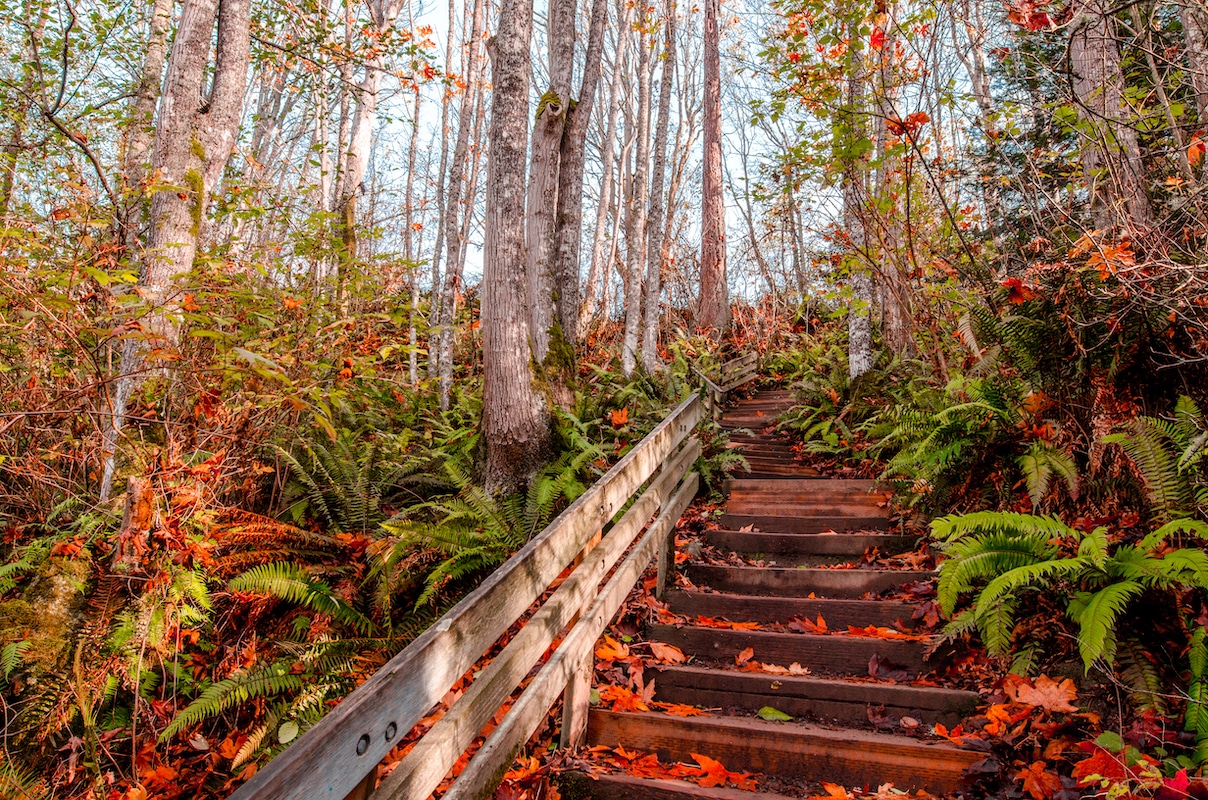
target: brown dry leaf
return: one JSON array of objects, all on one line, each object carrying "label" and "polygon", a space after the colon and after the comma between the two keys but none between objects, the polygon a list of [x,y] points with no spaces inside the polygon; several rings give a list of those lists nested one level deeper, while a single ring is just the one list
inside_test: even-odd
[{"label": "brown dry leaf", "polygon": [[1070,713],[1077,712],[1078,708],[1071,703],[1077,696],[1076,688],[1072,680],[1067,678],[1059,683],[1042,674],[1030,687],[1026,682],[1005,687],[1007,694],[1013,701],[1026,705],[1043,708],[1047,711]]},{"label": "brown dry leaf", "polygon": [[810,669],[800,666],[799,662],[794,662],[788,667],[789,674],[796,675],[805,675],[810,674]]},{"label": "brown dry leaf", "polygon": [[747,647],[738,654],[735,657],[736,664],[740,666],[747,664],[753,658],[754,652],[752,647]]},{"label": "brown dry leaf", "polygon": [[687,659],[684,653],[678,647],[659,642],[649,642],[652,655],[656,660],[662,663],[675,664],[684,663]]}]

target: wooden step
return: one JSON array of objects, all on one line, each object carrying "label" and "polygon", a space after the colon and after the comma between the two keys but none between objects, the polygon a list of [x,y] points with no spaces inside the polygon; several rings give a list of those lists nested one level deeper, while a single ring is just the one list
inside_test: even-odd
[{"label": "wooden step", "polygon": [[717,591],[760,596],[794,596],[805,597],[812,593],[819,597],[857,599],[870,592],[875,594],[908,583],[933,577],[933,571],[754,567],[739,567],[689,563],[683,570],[696,586],[706,586]]},{"label": "wooden step", "polygon": [[887,600],[813,599],[798,597],[768,597],[675,589],[668,596],[668,602],[673,612],[693,619],[698,616],[765,623],[787,623],[800,616],[815,621],[820,614],[831,628],[841,629],[851,626],[863,627],[869,625],[889,627],[899,623],[907,627],[915,625],[913,615],[916,605],[907,602]]},{"label": "wooden step", "polygon": [[975,711],[980,699],[977,693],[934,687],[865,682],[855,682],[806,676],[784,676],[691,666],[661,668],[656,683],[656,696],[659,701],[699,706],[703,708],[741,709],[752,714],[767,705],[792,716],[843,722],[863,725],[869,723],[869,709],[890,717],[908,716],[931,728],[937,721],[951,727]]},{"label": "wooden step", "polygon": [[886,530],[890,524],[890,519],[882,516],[776,516],[765,514],[737,514],[725,513],[717,520],[722,527],[734,530],[740,530],[749,526],[753,531],[787,533],[821,533],[827,531],[842,532],[852,530]]},{"label": "wooden step", "polygon": [[732,480],[731,491],[738,493],[750,493],[751,495],[792,493],[790,496],[805,498],[818,497],[821,493],[828,497],[863,498],[873,495],[882,501],[889,492],[886,487],[874,480],[858,479],[811,478],[802,480],[795,484],[767,486],[758,481],[739,479]]},{"label": "wooden step", "polygon": [[748,647],[754,651],[752,660],[787,667],[795,662],[817,674],[868,676],[869,663],[873,656],[902,668],[913,678],[927,671],[924,655],[927,643],[919,641],[844,635],[825,635],[736,630],[721,628],[656,624],[647,626],[647,638],[677,646],[687,655],[712,663],[736,664],[735,658]]},{"label": "wooden step", "polygon": [[583,800],[633,800],[637,798],[645,800],[793,800],[789,796],[761,791],[755,792],[726,787],[705,787],[691,782],[666,779],[640,778],[623,774],[610,774],[590,775],[580,772],[570,772],[562,775],[557,779],[563,798],[579,798]]},{"label": "wooden step", "polygon": [[842,517],[890,519],[890,512],[870,500],[834,499],[823,497],[808,499],[786,499],[778,501],[767,498],[732,494],[726,505],[726,512],[733,515],[805,518],[834,516]]},{"label": "wooden step", "polygon": [[728,769],[792,775],[812,780],[825,780],[843,785],[876,787],[888,782],[905,791],[923,790],[939,794],[959,791],[963,771],[984,758],[984,754],[959,748],[945,741],[933,743],[904,737],[849,730],[836,731],[803,724],[770,722],[758,719],[717,717],[674,717],[664,714],[611,712],[593,708],[589,715],[588,736],[589,743],[656,753],[664,760],[688,760],[692,752],[704,753],[722,762]]},{"label": "wooden step", "polygon": [[918,543],[918,536],[877,533],[823,533],[803,534],[743,531],[724,529],[710,529],[703,532],[703,537],[707,543],[724,551],[745,554],[758,554],[781,557],[802,556],[861,556],[870,548],[877,547],[883,556],[913,551]]}]

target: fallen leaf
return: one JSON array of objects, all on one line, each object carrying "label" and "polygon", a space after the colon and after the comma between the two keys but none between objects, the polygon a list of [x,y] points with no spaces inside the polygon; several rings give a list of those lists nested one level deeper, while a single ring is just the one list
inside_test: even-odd
[{"label": "fallen leaf", "polygon": [[738,654],[736,655],[735,660],[737,665],[742,666],[753,659],[754,652],[752,647],[747,647]]},{"label": "fallen leaf", "polygon": [[1026,682],[1006,685],[1005,690],[1009,698],[1016,702],[1026,705],[1043,708],[1047,711],[1069,713],[1077,712],[1078,708],[1071,703],[1077,695],[1076,687],[1071,679],[1067,678],[1059,683],[1042,674],[1031,686]]},{"label": "fallen leaf", "polygon": [[771,706],[763,706],[756,714],[759,718],[770,721],[792,721],[793,717]]},{"label": "fallen leaf", "polygon": [[629,657],[630,654],[628,646],[619,642],[606,634],[603,638],[603,644],[596,648],[595,653],[596,657],[605,661],[612,661]]},{"label": "fallen leaf", "polygon": [[1045,769],[1046,765],[1045,761],[1037,761],[1022,769],[1015,777],[1023,782],[1023,790],[1035,800],[1050,800],[1062,787],[1060,777],[1054,773]]},{"label": "fallen leaf", "polygon": [[653,657],[661,663],[676,664],[684,663],[687,659],[684,653],[678,647],[659,642],[650,642],[650,648]]},{"label": "fallen leaf", "polygon": [[757,789],[757,784],[750,773],[729,772],[721,762],[701,754],[691,753],[691,757],[700,765],[700,778],[699,785],[705,788],[726,786],[732,782],[738,789],[753,790]]}]

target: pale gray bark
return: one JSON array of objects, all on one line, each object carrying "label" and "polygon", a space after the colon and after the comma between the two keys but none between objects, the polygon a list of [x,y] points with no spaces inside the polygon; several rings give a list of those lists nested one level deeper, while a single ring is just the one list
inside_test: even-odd
[{"label": "pale gray bark", "polygon": [[473,202],[473,181],[464,198],[462,188],[466,176],[471,130],[475,123],[475,104],[481,92],[479,79],[481,63],[480,41],[485,24],[484,0],[473,0],[469,15],[469,30],[464,43],[466,54],[465,86],[459,106],[458,130],[448,176],[447,205],[445,217],[445,243],[447,254],[444,280],[441,292],[439,324],[437,329],[440,406],[443,411],[448,409],[453,377],[453,350],[455,338],[456,296],[460,284],[464,250],[463,218],[468,221]]},{"label": "pale gray bark", "polygon": [[[438,328],[443,300],[441,273],[441,264],[444,248],[447,209],[446,192],[449,149],[449,114],[451,103],[451,85],[447,85],[441,100],[440,140],[441,144],[436,186],[437,220],[437,232],[432,257],[431,294],[429,314],[428,369],[429,378],[437,378],[439,374],[439,342]],[[448,0],[448,22],[445,61],[445,80],[449,82],[453,67],[456,14],[456,0]]]},{"label": "pale gray bark", "polygon": [[[843,166],[842,194],[843,198],[843,218],[849,241],[848,263],[850,270],[849,287],[852,295],[848,316],[848,335],[849,377],[854,380],[868,371],[873,365],[871,318],[873,302],[873,284],[866,255],[868,242],[864,206],[867,197],[865,160],[848,156]],[[847,119],[846,141],[840,144],[850,153],[852,142],[862,141],[867,135],[866,112],[866,79],[862,65],[862,53],[849,51],[848,76],[844,113]]]},{"label": "pale gray bark", "polygon": [[1185,0],[1180,6],[1180,19],[1183,25],[1189,72],[1196,97],[1198,112],[1198,120],[1201,125],[1208,124],[1208,10],[1205,6],[1203,0]]},{"label": "pale gray bark", "polygon": [[636,112],[636,168],[633,180],[633,190],[627,201],[630,208],[630,224],[626,230],[625,320],[622,350],[622,372],[629,376],[635,367],[642,322],[643,277],[647,251],[647,224],[649,193],[650,128],[651,102],[651,44],[646,19],[639,22],[638,105]]},{"label": "pale gray bark", "polygon": [[592,251],[587,282],[580,302],[577,325],[578,331],[583,331],[590,325],[596,309],[597,287],[602,275],[605,285],[609,279],[604,253],[608,217],[616,194],[613,190],[614,146],[619,114],[627,87],[623,79],[626,67],[627,51],[625,34],[632,22],[633,4],[622,2],[624,8],[618,28],[611,82],[612,89],[607,119],[600,151],[603,179],[600,199],[597,205]]},{"label": "pale gray bark", "polygon": [[1128,119],[1130,113],[1123,92],[1125,82],[1111,12],[1106,0],[1078,0],[1074,5],[1074,20],[1071,24],[1070,56],[1074,93],[1080,105],[1080,112],[1091,133],[1082,148],[1082,162],[1095,226],[1099,228],[1147,226],[1152,223],[1153,215],[1145,185],[1144,168],[1137,136]]},{"label": "pale gray bark", "polygon": [[578,100],[568,108],[561,144],[557,212],[555,226],[554,281],[557,317],[566,341],[573,346],[577,344],[580,300],[579,273],[580,250],[582,233],[583,180],[585,164],[585,144],[601,72],[604,34],[608,18],[608,0],[593,0],[590,25]]},{"label": "pale gray bark", "polygon": [[154,0],[150,14],[144,59],[132,100],[130,117],[126,124],[125,148],[121,168],[122,190],[127,202],[122,218],[123,238],[127,248],[135,248],[141,240],[142,219],[147,214],[146,187],[150,180],[149,172],[152,146],[154,141],[154,117],[163,81],[164,68],[166,63],[168,38],[172,24],[173,0]]},{"label": "pale gray bark", "polygon": [[[105,437],[101,498],[107,499],[112,487],[115,449],[129,401],[148,365],[147,354],[156,348],[174,349],[180,324],[176,301],[175,279],[192,268],[209,198],[235,146],[249,59],[249,0],[186,0],[180,16],[160,100],[152,164],[157,184],[164,188],[154,194],[150,207],[151,229],[140,275],[139,292],[150,310],[141,323],[142,335],[128,340],[123,349],[110,426]],[[206,82],[216,24],[217,30],[212,79]]]},{"label": "pale gray bark", "polygon": [[571,105],[570,90],[573,73],[576,0],[551,0],[548,4],[548,44],[550,85],[539,100],[533,132],[526,211],[526,267],[530,332],[536,363],[544,363],[548,352],[554,316],[554,269],[555,227],[558,198],[560,150],[568,112]]},{"label": "pale gray bark", "polygon": [[696,317],[697,328],[717,333],[728,325],[729,310],[726,265],[726,237],[724,191],[722,176],[721,130],[719,0],[704,0],[704,68],[702,198],[700,277],[700,292]]},{"label": "pale gray bark", "polygon": [[668,242],[665,207],[666,150],[670,118],[671,94],[676,58],[675,24],[676,8],[674,0],[665,0],[663,16],[664,35],[657,121],[654,145],[648,233],[642,344],[641,355],[643,369],[652,373],[659,365],[658,346],[659,320],[661,292],[661,273],[667,257]]},{"label": "pale gray bark", "polygon": [[525,305],[525,168],[528,139],[528,102],[532,16],[531,0],[502,0],[497,33],[491,43],[493,97],[491,101],[482,292],[483,378],[482,436],[484,455],[481,469],[484,485],[491,493],[511,493],[525,484],[548,457],[551,441],[548,409],[535,387],[531,363],[530,333]]}]

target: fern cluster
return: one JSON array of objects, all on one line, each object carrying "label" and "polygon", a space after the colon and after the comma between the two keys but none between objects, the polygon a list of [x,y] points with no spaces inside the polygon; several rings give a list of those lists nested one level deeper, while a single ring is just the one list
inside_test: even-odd
[{"label": "fern cluster", "polygon": [[1196,404],[1189,397],[1183,396],[1178,399],[1171,419],[1143,416],[1130,420],[1123,431],[1106,436],[1103,442],[1120,445],[1134,463],[1143,480],[1148,498],[1159,520],[1166,521],[1202,514],[1208,507],[1208,479],[1202,468],[1205,447],[1208,443],[1208,422]]},{"label": "fern cluster", "polygon": [[[1032,595],[1043,593],[1064,599],[1066,617],[1078,627],[1078,651],[1087,670],[1098,661],[1110,666],[1117,664],[1121,637],[1119,621],[1127,609],[1144,594],[1161,594],[1172,604],[1185,591],[1208,591],[1208,555],[1199,547],[1170,548],[1173,538],[1208,539],[1208,526],[1196,520],[1177,520],[1160,527],[1135,543],[1113,542],[1104,526],[1085,532],[1069,526],[1054,517],[1004,512],[981,512],[937,519],[931,529],[947,559],[940,565],[938,601],[944,614],[952,616],[963,597],[971,596],[970,606],[954,617],[946,632],[953,635],[976,629],[990,654],[1003,657],[1015,650],[1027,661],[1035,657],[1027,642],[1015,640],[1017,610]],[[1154,683],[1137,653],[1129,652],[1127,665],[1141,684]]]}]

